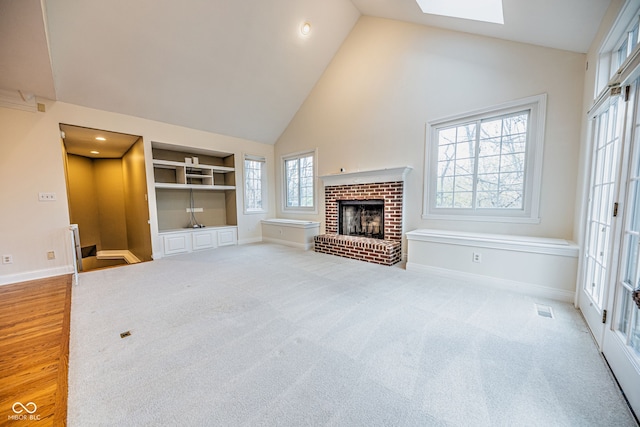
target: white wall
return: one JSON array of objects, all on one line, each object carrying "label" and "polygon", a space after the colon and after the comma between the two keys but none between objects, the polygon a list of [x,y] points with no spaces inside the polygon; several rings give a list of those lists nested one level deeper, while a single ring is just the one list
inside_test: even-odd
[{"label": "white wall", "polygon": [[492,287],[497,287],[535,296],[570,302],[574,301],[574,294],[579,253],[577,245],[562,239],[556,239],[498,235],[421,229],[407,233],[408,255],[406,270],[446,273],[455,278],[464,280],[471,279],[474,283]]},{"label": "white wall", "polygon": [[[68,234],[69,217],[59,124],[63,123],[143,136],[145,151],[153,249],[155,254],[160,252],[153,185],[153,171],[151,165],[151,141],[155,141],[234,153],[239,176],[241,177],[243,152],[263,156],[267,159],[269,187],[273,188],[274,177],[273,146],[124,115],[91,109],[75,105],[44,100],[38,100],[46,104],[46,113],[36,113],[0,108],[0,229],[0,255],[13,254],[13,264],[0,264],[0,284],[9,283],[68,272],[73,262]],[[239,184],[237,189],[239,241],[261,240],[260,220],[274,215],[273,211],[260,215],[243,215],[243,199],[242,180],[238,178]],[[38,202],[38,192],[55,192],[58,199],[54,202]],[[47,260],[47,253],[53,249],[57,256],[55,260]],[[269,207],[276,205],[271,191]]]},{"label": "white wall", "polygon": [[[572,239],[574,231],[574,211],[580,140],[585,55],[371,17],[362,17],[276,145],[276,162],[283,154],[318,147],[318,175],[338,173],[341,168],[352,171],[404,166],[413,167],[406,183],[405,230],[424,228],[501,233]],[[540,224],[510,224],[463,221],[422,220],[425,135],[425,122],[542,93],[548,93]],[[284,215],[281,210],[281,169],[279,163],[276,172],[279,216],[324,221],[323,187],[319,181],[320,210],[317,215]]]}]

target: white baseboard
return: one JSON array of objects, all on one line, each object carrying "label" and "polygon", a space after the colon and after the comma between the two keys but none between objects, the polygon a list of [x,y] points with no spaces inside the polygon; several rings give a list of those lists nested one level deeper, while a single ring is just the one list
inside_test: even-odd
[{"label": "white baseboard", "polygon": [[534,284],[504,279],[457,271],[442,268],[407,262],[405,270],[440,274],[456,280],[472,280],[484,286],[496,289],[506,290],[535,297],[550,299],[570,303],[574,303],[575,292],[559,289],[551,288]]},{"label": "white baseboard", "polygon": [[250,238],[238,240],[238,245],[242,245],[255,243],[259,243],[263,241],[264,240],[260,237],[252,237],[254,238]]},{"label": "white baseboard", "polygon": [[311,243],[306,244],[294,242],[286,240],[277,239],[273,238],[267,238],[263,237],[262,240],[263,242],[274,243],[280,244],[304,250],[309,250],[313,248],[315,244]]},{"label": "white baseboard", "polygon": [[27,272],[0,276],[0,285],[6,285],[28,281],[69,274],[74,274],[74,267],[71,265],[48,269],[38,270]]}]

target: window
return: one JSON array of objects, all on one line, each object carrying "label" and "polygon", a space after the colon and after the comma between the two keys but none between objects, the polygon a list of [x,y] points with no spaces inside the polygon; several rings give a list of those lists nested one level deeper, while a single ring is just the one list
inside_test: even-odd
[{"label": "window", "polygon": [[503,4],[502,0],[459,0],[455,1],[449,0],[416,0],[423,13],[466,19],[499,24],[504,24]]},{"label": "window", "polygon": [[304,153],[296,154],[283,157],[284,174],[285,210],[315,211],[315,152],[306,152]]},{"label": "window", "polygon": [[266,180],[265,166],[266,162],[264,157],[244,155],[244,171],[245,213],[260,213],[266,211],[266,187],[265,178]]},{"label": "window", "polygon": [[546,95],[540,95],[481,111],[436,121],[429,123],[427,131],[427,167],[424,218],[467,219],[522,222],[537,222],[544,128],[544,113],[546,106]]},{"label": "window", "polygon": [[636,18],[630,29],[624,33],[623,37],[619,43],[620,45],[617,50],[617,61],[614,62],[615,66],[613,71],[617,71],[617,70],[631,54],[635,47],[638,43],[639,23]]},{"label": "window", "polygon": [[640,10],[638,1],[627,1],[622,7],[614,25],[603,40],[598,57],[594,100],[602,98],[609,90],[613,86],[626,76],[621,76],[628,67],[629,71],[635,68],[632,64],[637,61],[638,48],[640,33],[639,29],[640,19]]}]

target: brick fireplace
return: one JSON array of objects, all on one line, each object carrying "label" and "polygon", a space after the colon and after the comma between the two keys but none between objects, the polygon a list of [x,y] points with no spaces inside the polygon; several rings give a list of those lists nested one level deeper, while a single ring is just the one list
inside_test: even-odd
[{"label": "brick fireplace", "polygon": [[338,200],[338,234],[373,238],[380,239],[384,239],[384,200],[375,199],[373,200]]},{"label": "brick fireplace", "polygon": [[[315,251],[385,265],[393,265],[400,261],[402,256],[403,207],[404,179],[410,167],[322,176],[325,185],[325,226],[326,234],[314,237]],[[357,225],[349,227],[354,233],[345,232],[345,219],[340,216],[342,205],[357,206],[363,217],[355,216],[356,220],[349,223]],[[370,206],[381,202],[383,218],[378,218]],[[383,230],[377,230],[378,225]]]}]

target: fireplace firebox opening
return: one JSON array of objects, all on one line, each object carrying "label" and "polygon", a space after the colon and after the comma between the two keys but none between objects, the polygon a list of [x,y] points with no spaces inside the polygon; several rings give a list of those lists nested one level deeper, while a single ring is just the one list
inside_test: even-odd
[{"label": "fireplace firebox opening", "polygon": [[338,203],[338,211],[339,215],[338,222],[339,226],[338,228],[339,234],[353,236],[358,236],[371,238],[384,239],[384,200],[340,200]]}]

